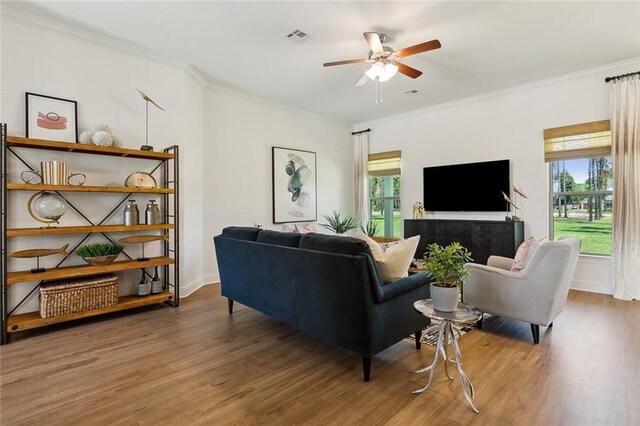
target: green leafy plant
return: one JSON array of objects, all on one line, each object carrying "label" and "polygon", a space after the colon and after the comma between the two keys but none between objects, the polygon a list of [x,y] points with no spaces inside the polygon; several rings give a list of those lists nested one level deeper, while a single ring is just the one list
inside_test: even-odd
[{"label": "green leafy plant", "polygon": [[472,262],[471,253],[457,241],[445,247],[435,244],[428,245],[427,250],[424,255],[424,259],[426,263],[426,267],[433,276],[435,280],[434,284],[443,287],[454,287],[460,284],[469,271],[465,266],[466,263]]},{"label": "green leafy plant", "polygon": [[121,253],[124,247],[119,245],[108,243],[96,243],[94,244],[90,244],[79,248],[77,252],[82,258],[97,257],[117,255]]},{"label": "green leafy plant", "polygon": [[364,233],[370,237],[374,237],[378,234],[379,230],[378,222],[371,220],[366,225],[361,225],[361,229]]},{"label": "green leafy plant", "polygon": [[350,230],[359,228],[360,225],[359,220],[350,214],[347,214],[342,218],[341,213],[334,210],[331,215],[324,214],[323,216],[327,223],[319,225],[337,234],[342,234]]}]

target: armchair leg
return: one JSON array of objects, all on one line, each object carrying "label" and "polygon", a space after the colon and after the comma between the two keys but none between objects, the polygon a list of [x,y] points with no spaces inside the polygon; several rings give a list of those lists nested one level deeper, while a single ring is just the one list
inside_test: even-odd
[{"label": "armchair leg", "polygon": [[229,315],[233,314],[233,305],[234,301],[232,299],[228,299],[228,311]]},{"label": "armchair leg", "polygon": [[372,359],[371,357],[367,357],[363,356],[362,359],[363,373],[363,377],[365,382],[369,382],[370,380],[371,365]]},{"label": "armchair leg", "polygon": [[539,342],[539,325],[535,324],[531,324],[531,329],[533,337],[534,343],[534,344],[538,344]]},{"label": "armchair leg", "polygon": [[478,330],[482,330],[483,322],[483,317],[484,319],[483,313],[480,318],[476,323],[476,327]]},{"label": "armchair leg", "polygon": [[417,350],[420,350],[421,348],[421,344],[422,330],[418,331],[417,331],[414,336],[415,336],[415,345]]}]

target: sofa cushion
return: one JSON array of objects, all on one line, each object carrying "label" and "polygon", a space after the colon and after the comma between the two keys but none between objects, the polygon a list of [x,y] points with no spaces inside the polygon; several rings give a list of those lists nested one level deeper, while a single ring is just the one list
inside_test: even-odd
[{"label": "sofa cushion", "polygon": [[262,229],[253,227],[241,227],[234,226],[230,227],[227,227],[222,230],[222,236],[225,237],[239,240],[256,241],[260,232],[262,232]]},{"label": "sofa cushion", "polygon": [[387,284],[408,276],[408,268],[409,268],[419,242],[420,236],[415,236],[404,240],[400,240],[385,248],[361,231],[357,231],[356,237],[366,242],[370,248],[382,277],[383,283]]},{"label": "sofa cushion", "polygon": [[366,254],[370,256],[373,259],[371,252],[367,244],[363,241],[352,237],[342,236],[327,235],[315,233],[311,233],[307,234],[302,234],[299,247],[305,249],[332,253],[349,255]]},{"label": "sofa cushion", "polygon": [[541,242],[536,238],[532,236],[523,242],[519,247],[517,251],[512,265],[510,271],[513,272],[521,272],[526,266],[533,256],[534,252],[541,246]]},{"label": "sofa cushion", "polygon": [[256,241],[262,243],[288,247],[299,247],[300,240],[302,236],[301,234],[292,233],[288,232],[282,232],[267,230],[263,230],[258,236]]}]

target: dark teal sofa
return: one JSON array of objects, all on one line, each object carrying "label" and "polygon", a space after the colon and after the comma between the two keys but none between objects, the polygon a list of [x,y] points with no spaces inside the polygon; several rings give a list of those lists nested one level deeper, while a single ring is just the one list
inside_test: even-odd
[{"label": "dark teal sofa", "polygon": [[414,333],[418,350],[422,330],[430,322],[412,308],[414,301],[430,297],[429,289],[430,277],[427,273],[416,274],[383,286],[379,271],[365,242],[355,238],[317,234],[294,234],[247,227],[227,227],[214,240],[223,296],[228,297],[229,313],[233,313],[233,300],[241,303],[307,333],[356,352],[362,356],[364,380],[369,382],[372,356]]}]

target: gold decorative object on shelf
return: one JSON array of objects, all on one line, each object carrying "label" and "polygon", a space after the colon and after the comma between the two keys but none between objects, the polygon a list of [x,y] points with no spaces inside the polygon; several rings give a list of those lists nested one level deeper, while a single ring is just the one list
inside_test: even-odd
[{"label": "gold decorative object on shelf", "polygon": [[131,244],[140,243],[142,248],[142,257],[137,258],[137,261],[145,261],[149,260],[144,253],[144,247],[145,243],[164,240],[168,241],[170,235],[166,234],[161,235],[142,235],[126,237],[118,240],[121,242],[127,244]]},{"label": "gold decorative object on shelf", "polygon": [[128,176],[125,181],[125,187],[148,188],[154,188],[158,186],[154,177],[148,173],[138,171]]},{"label": "gold decorative object on shelf", "polygon": [[62,247],[57,249],[28,249],[14,252],[8,254],[9,257],[18,258],[37,258],[37,267],[30,270],[33,273],[45,272],[46,268],[40,267],[39,258],[42,257],[59,254],[63,255],[64,257],[68,257],[69,255],[66,251],[69,245],[68,243]]},{"label": "gold decorative object on shelf", "polygon": [[426,217],[426,213],[423,206],[421,202],[417,202],[413,204],[413,219],[422,219]]},{"label": "gold decorative object on shelf", "polygon": [[53,224],[58,224],[60,218],[67,212],[67,202],[60,196],[51,192],[41,191],[32,195],[28,201],[27,207],[32,218],[39,222],[49,225]]},{"label": "gold decorative object on shelf", "polygon": [[[514,215],[510,217],[508,215],[504,218],[508,221],[522,221],[516,214],[518,209],[516,202],[516,196],[514,195],[513,200],[509,197],[503,192],[501,192],[505,201],[510,205],[514,207]],[[515,194],[522,196],[523,198],[527,199],[527,196],[523,193],[513,184],[512,188]]]}]

